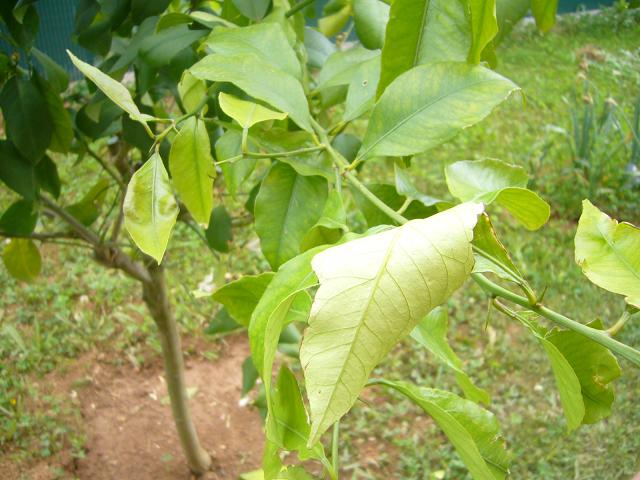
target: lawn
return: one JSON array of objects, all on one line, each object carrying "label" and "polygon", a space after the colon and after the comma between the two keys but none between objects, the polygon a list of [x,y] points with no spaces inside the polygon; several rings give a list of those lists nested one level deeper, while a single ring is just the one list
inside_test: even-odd
[{"label": "lawn", "polygon": [[[524,166],[531,172],[533,185],[552,205],[552,220],[535,237],[503,217],[497,230],[538,292],[548,289],[544,301],[585,324],[597,318],[611,326],[623,309],[623,300],[590,284],[573,261],[573,238],[581,201],[588,187],[575,165],[565,132],[570,132],[570,106],[580,105],[586,81],[596,104],[611,96],[622,118],[632,118],[635,106],[640,100],[640,26],[631,14],[609,14],[563,19],[550,34],[542,36],[525,24],[516,30],[508,47],[498,49],[498,70],[521,86],[525,101],[513,98],[482,123],[466,131],[451,142],[414,160],[414,170],[421,173],[416,182],[426,194],[445,195],[442,171],[447,162],[493,157]],[[79,460],[87,455],[88,432],[79,402],[72,396],[82,385],[52,392],[48,385],[52,370],[72,371],[87,354],[108,356],[109,362],[136,372],[154,363],[159,347],[134,282],[94,264],[91,259],[64,245],[50,245],[46,251],[43,274],[35,284],[19,284],[0,268],[0,451],[0,464],[24,465],[24,472],[45,461],[51,478],[73,478],[60,459],[63,453]],[[488,313],[485,295],[471,285],[449,302],[451,343],[478,384],[491,393],[491,409],[499,417],[512,457],[512,479],[629,479],[640,470],[640,414],[636,398],[640,388],[640,372],[625,363],[623,377],[615,383],[617,397],[611,418],[568,435],[549,365],[539,345],[522,327],[495,313]],[[371,389],[342,424],[341,464],[347,478],[465,479],[465,468],[437,428],[405,400]],[[178,228],[169,259],[170,284],[190,359],[214,362],[226,341],[203,333],[216,311],[210,299],[195,299],[191,292],[209,275],[217,281],[264,267],[254,233],[237,227],[233,250],[214,265],[205,263],[201,243],[185,228]],[[602,159],[606,168],[593,200],[600,208],[624,219],[640,222],[639,193],[621,180],[628,156],[619,152]],[[392,378],[409,378],[417,383],[456,390],[454,379],[424,352],[407,347],[408,341],[399,345],[375,373]],[[628,324],[619,334],[620,341],[640,347],[640,324]],[[96,167],[87,160],[79,165],[64,164],[77,176],[94,177]],[[393,180],[375,169],[365,169],[365,174],[379,182]],[[240,205],[226,199],[227,207],[239,213]]]}]

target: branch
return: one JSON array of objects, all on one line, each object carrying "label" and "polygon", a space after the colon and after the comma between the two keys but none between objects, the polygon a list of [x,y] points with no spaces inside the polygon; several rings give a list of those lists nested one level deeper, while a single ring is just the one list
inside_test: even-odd
[{"label": "branch", "polygon": [[126,190],[126,186],[121,177],[96,153],[91,149],[89,145],[84,138],[80,135],[81,141],[87,152],[90,156],[96,160],[99,164],[116,182],[121,190]]}]

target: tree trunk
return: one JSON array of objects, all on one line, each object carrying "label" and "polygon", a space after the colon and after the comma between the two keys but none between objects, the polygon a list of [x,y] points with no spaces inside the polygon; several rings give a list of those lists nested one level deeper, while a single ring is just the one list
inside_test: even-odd
[{"label": "tree trunk", "polygon": [[172,312],[167,293],[163,267],[154,264],[147,267],[151,277],[150,282],[143,282],[143,298],[157,326],[160,337],[165,366],[165,376],[174,420],[183,450],[190,468],[194,474],[199,475],[209,470],[211,463],[211,457],[201,446],[190,413],[184,375],[184,366],[180,338],[176,322]]}]

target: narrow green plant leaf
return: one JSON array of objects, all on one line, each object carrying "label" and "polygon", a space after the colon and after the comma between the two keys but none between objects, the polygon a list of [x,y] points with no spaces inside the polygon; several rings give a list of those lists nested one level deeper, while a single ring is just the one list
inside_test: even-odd
[{"label": "narrow green plant leaf", "polygon": [[390,6],[379,0],[354,0],[353,5],[353,13],[355,25],[355,29],[359,39],[366,48],[374,50],[383,48],[384,42],[386,25],[389,19]]},{"label": "narrow green plant leaf", "polygon": [[23,157],[15,146],[9,140],[0,140],[0,174],[0,178],[8,187],[28,200],[35,200],[37,188],[37,183],[34,166],[29,160]]},{"label": "narrow green plant leaf", "polygon": [[271,3],[271,0],[232,0],[234,4],[241,13],[248,18],[252,20],[259,20],[263,18],[267,12]]},{"label": "narrow green plant leaf", "polygon": [[385,42],[382,51],[382,71],[377,90],[378,99],[385,90],[398,76],[419,65],[437,61],[466,61],[471,44],[471,33],[466,0],[396,0],[392,3],[389,22],[387,26]]},{"label": "narrow green plant leaf", "polygon": [[363,159],[381,155],[404,156],[423,152],[448,140],[464,129],[483,119],[518,87],[509,80],[483,67],[451,62],[440,62],[416,67],[399,76],[385,91],[375,106],[358,157]]},{"label": "narrow green plant leaf", "polygon": [[[545,338],[558,349],[573,369],[580,383],[585,410],[584,417],[581,423],[592,424],[610,415],[614,397],[613,389],[607,384],[620,377],[621,370],[616,359],[608,349],[582,335],[573,331],[560,331],[552,333]],[[601,323],[597,321],[588,325],[592,328],[602,329]]]},{"label": "narrow green plant leaf", "polygon": [[554,26],[556,19],[556,13],[558,6],[558,0],[531,0],[531,9],[536,22],[537,27],[543,32],[547,32]]},{"label": "narrow green plant leaf", "polygon": [[2,214],[0,218],[0,233],[4,234],[22,236],[29,236],[35,229],[38,218],[38,212],[33,202],[22,199],[11,204]]},{"label": "narrow green plant leaf", "polygon": [[224,113],[235,120],[244,128],[248,129],[257,123],[272,120],[282,120],[287,117],[286,113],[274,111],[256,103],[239,99],[229,94],[222,92],[219,95],[219,104]]},{"label": "narrow green plant leaf", "polygon": [[376,380],[376,384],[384,385],[401,393],[425,411],[443,431],[468,469],[474,480],[503,480],[509,472],[509,457],[505,449],[504,441],[500,434],[498,421],[492,413],[480,407],[471,401],[463,399],[450,392],[436,389],[420,387],[404,382],[383,380]]},{"label": "narrow green plant leaf", "polygon": [[496,0],[469,0],[469,4],[471,20],[471,35],[472,41],[468,58],[471,63],[477,64],[480,62],[483,51],[496,35],[498,32],[498,25],[496,13]]},{"label": "narrow green plant leaf", "polygon": [[32,240],[21,238],[13,238],[5,245],[3,252],[3,260],[4,264],[11,276],[21,281],[30,282],[34,281],[40,273],[42,265],[41,257],[38,249]]},{"label": "narrow green plant leaf", "polygon": [[[255,55],[264,63],[287,74],[296,78],[301,78],[301,70],[299,62],[295,53],[288,41],[285,32],[279,24],[274,22],[265,22],[242,28],[220,29],[214,30],[205,42],[209,51],[230,57],[238,55]],[[259,75],[254,79],[263,79]]]},{"label": "narrow green plant leaf", "polygon": [[475,262],[474,267],[474,272],[490,272],[496,274],[501,278],[522,285],[528,285],[518,268],[513,262],[504,246],[497,237],[494,229],[488,216],[484,214],[479,218],[474,231],[474,239],[473,239]]},{"label": "narrow green plant leaf", "polygon": [[473,267],[473,257],[471,247],[472,232],[478,216],[482,211],[482,205],[470,203],[458,206],[426,219],[410,221],[403,226],[327,249],[313,258],[312,266],[320,281],[320,287],[315,297],[308,328],[305,332],[300,355],[304,371],[311,410],[312,428],[310,444],[314,444],[326,429],[338,420],[351,408],[372,370],[401,338],[408,334],[427,313],[447,299],[466,279]]},{"label": "narrow green plant leaf", "polygon": [[225,253],[229,252],[230,243],[233,239],[232,224],[232,219],[224,205],[219,205],[212,210],[209,222],[205,235],[208,245],[219,252]]},{"label": "narrow green plant leaf", "polygon": [[265,272],[258,275],[246,275],[235,281],[228,283],[217,290],[213,293],[212,298],[223,305],[238,324],[249,326],[251,316],[255,308],[275,274],[272,272]]},{"label": "narrow green plant leaf", "polygon": [[[206,80],[231,82],[256,99],[266,102],[279,110],[288,114],[294,122],[307,131],[312,132],[308,103],[301,85],[297,79],[265,62],[257,56],[252,54],[239,54],[231,56],[212,54],[207,56],[190,68],[191,73],[198,78]],[[259,78],[260,82],[253,80]]]},{"label": "narrow green plant leaf", "polygon": [[450,346],[447,340],[448,324],[448,317],[447,310],[442,307],[436,307],[423,318],[416,326],[411,333],[411,337],[427,349],[437,358],[439,362],[453,370],[456,374],[456,379],[460,387],[463,391],[466,397],[475,402],[481,402],[488,405],[490,401],[488,392],[480,388],[476,387],[470,378],[462,368],[462,362]]},{"label": "narrow green plant leaf", "polygon": [[640,229],[629,223],[619,223],[593,205],[588,200],[584,200],[582,213],[575,238],[575,260],[589,280],[600,287],[617,294],[624,295],[627,303],[640,309]]},{"label": "narrow green plant leaf", "polygon": [[141,113],[133,100],[129,91],[126,87],[109,76],[97,68],[79,59],[68,50],[67,53],[76,67],[104,93],[108,97],[134,120],[139,122],[145,124],[147,116]]},{"label": "narrow green plant leaf", "polygon": [[11,141],[24,157],[31,161],[34,165],[41,159],[51,142],[53,131],[53,125],[47,106],[46,99],[39,89],[35,78],[27,79],[14,76],[4,84],[0,93],[0,105],[4,119],[7,137]]},{"label": "narrow green plant leaf", "polygon": [[315,176],[309,177],[300,175],[289,164],[275,163],[263,182],[257,197],[255,207],[255,228],[260,239],[262,251],[272,267],[276,269],[285,262],[300,253],[300,246],[305,234],[315,224],[322,214],[328,193],[327,181],[323,178]]},{"label": "narrow green plant leaf", "polygon": [[169,157],[169,167],[173,183],[180,197],[196,221],[204,226],[208,225],[213,206],[213,180],[215,176],[215,170],[212,157],[209,136],[204,122],[195,116],[191,116],[183,122],[179,132],[175,137],[172,144]]},{"label": "narrow green plant leaf", "polygon": [[207,94],[207,89],[204,81],[196,78],[187,70],[185,70],[178,85],[178,89],[182,103],[188,114],[195,111]]},{"label": "narrow green plant leaf", "polygon": [[61,93],[65,91],[69,82],[69,77],[66,71],[52,59],[47,55],[36,48],[32,48],[31,52],[43,68],[47,79],[56,93]]},{"label": "narrow green plant leaf", "polygon": [[124,225],[138,248],[155,259],[159,263],[161,262],[179,211],[171,189],[169,178],[159,154],[155,152],[140,169],[135,172],[129,183],[124,201]]},{"label": "narrow green plant leaf", "polygon": [[447,185],[451,194],[462,201],[480,201],[486,204],[495,202],[505,208],[526,228],[530,230],[536,230],[546,223],[550,214],[550,206],[534,192],[527,189],[528,175],[522,167],[512,165],[493,159],[485,159],[476,161],[461,161],[448,165],[445,170]]}]

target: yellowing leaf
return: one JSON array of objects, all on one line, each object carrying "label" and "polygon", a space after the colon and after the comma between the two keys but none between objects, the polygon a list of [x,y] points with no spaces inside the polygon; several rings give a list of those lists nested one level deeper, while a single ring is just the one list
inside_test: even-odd
[{"label": "yellowing leaf", "polygon": [[219,104],[223,111],[230,117],[237,121],[242,127],[247,129],[260,122],[271,120],[282,120],[287,117],[287,113],[278,112],[265,107],[256,103],[239,99],[222,91],[219,95]]},{"label": "yellowing leaf", "polygon": [[609,291],[626,296],[626,302],[640,309],[640,229],[629,223],[619,223],[601,211],[587,200],[583,200],[583,212],[580,218],[575,240],[575,258],[586,276],[595,284]]},{"label": "yellowing leaf", "polygon": [[151,256],[159,263],[161,262],[179,211],[171,190],[169,178],[159,154],[155,153],[147,161],[132,177],[128,186],[124,201],[124,224],[136,245],[145,253]]},{"label": "yellowing leaf", "polygon": [[305,375],[311,411],[312,425],[310,444],[315,443],[326,429],[345,414],[355,402],[371,371],[401,338],[408,334],[427,313],[445,301],[466,279],[473,267],[471,241],[477,217],[482,211],[482,204],[466,203],[425,219],[411,221],[403,226],[327,249],[313,258],[312,266],[320,281],[320,287],[315,297],[309,321],[309,328],[305,332],[300,355]]},{"label": "yellowing leaf", "polygon": [[207,94],[207,90],[205,82],[195,77],[187,70],[185,70],[178,85],[178,89],[183,105],[187,112],[193,112],[201,103]]},{"label": "yellowing leaf", "polygon": [[40,273],[42,264],[40,254],[37,247],[32,240],[21,238],[14,238],[4,247],[3,256],[3,261],[8,271],[14,278],[27,282],[35,280]]},{"label": "yellowing leaf", "polygon": [[173,183],[182,200],[194,218],[199,224],[208,225],[213,205],[213,180],[215,173],[209,138],[204,122],[193,115],[185,121],[173,141],[169,158],[169,165]]}]

